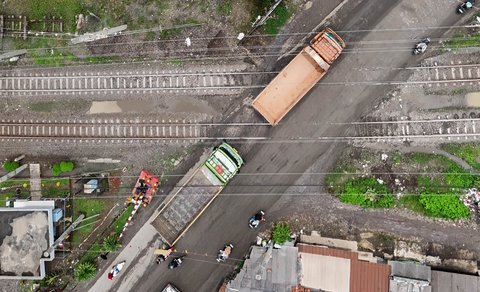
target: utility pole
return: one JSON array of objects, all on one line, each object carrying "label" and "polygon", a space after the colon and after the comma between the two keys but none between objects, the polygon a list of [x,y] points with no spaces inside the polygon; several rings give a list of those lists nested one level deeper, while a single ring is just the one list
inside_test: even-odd
[{"label": "utility pole", "polygon": [[[267,12],[263,17],[259,16],[257,18],[253,24],[252,23],[252,27],[250,30],[246,35],[247,36],[251,35],[257,28],[263,25],[264,25],[268,18],[273,12],[276,8],[282,1],[283,0],[277,0],[274,4]],[[242,40],[240,40],[238,44],[240,45],[243,41],[246,38],[242,38]]]},{"label": "utility pole", "polygon": [[51,252],[57,247],[59,243],[63,241],[67,235],[71,233],[75,228],[76,226],[82,222],[91,218],[94,217],[99,216],[97,215],[96,215],[89,217],[84,220],[85,215],[81,214],[80,215],[64,232],[47,250],[43,252],[43,257],[49,257]]}]

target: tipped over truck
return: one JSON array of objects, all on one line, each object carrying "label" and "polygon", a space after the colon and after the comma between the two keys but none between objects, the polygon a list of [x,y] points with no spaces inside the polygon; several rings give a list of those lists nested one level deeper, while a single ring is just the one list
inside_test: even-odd
[{"label": "tipped over truck", "polygon": [[273,126],[277,125],[280,121],[326,73],[332,64],[339,56],[345,47],[344,41],[330,28],[326,28],[312,39],[309,46],[305,47],[263,90],[252,103],[253,107]]}]

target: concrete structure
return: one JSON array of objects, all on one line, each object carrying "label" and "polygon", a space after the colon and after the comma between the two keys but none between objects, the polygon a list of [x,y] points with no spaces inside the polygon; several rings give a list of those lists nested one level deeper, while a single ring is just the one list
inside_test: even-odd
[{"label": "concrete structure", "polygon": [[45,261],[50,261],[54,259],[54,251],[46,258],[42,257],[42,253],[50,247],[54,241],[52,213],[54,206],[54,201],[32,201],[30,202],[15,202],[14,208],[0,208],[0,279],[28,279],[30,280],[41,279],[45,277]]},{"label": "concrete structure", "polygon": [[29,164],[30,176],[30,187],[31,199],[34,200],[40,200],[42,196],[41,191],[41,177],[40,164]]},{"label": "concrete structure", "polygon": [[476,276],[460,274],[447,272],[437,271],[432,271],[431,279],[432,291],[435,292],[476,292],[480,291],[480,277]]},{"label": "concrete structure", "polygon": [[390,292],[432,292],[430,284],[431,278],[431,268],[427,266],[413,262],[409,262],[389,261],[388,263],[391,267]]},{"label": "concrete structure", "polygon": [[115,27],[111,28],[107,28],[93,33],[87,33],[71,39],[71,43],[73,44],[77,44],[81,43],[90,42],[118,35],[122,32],[127,29],[127,25],[122,25]]},{"label": "concrete structure", "polygon": [[280,249],[274,249],[270,246],[266,247],[253,246],[249,257],[245,262],[243,267],[235,279],[228,283],[225,289],[226,292],[237,291],[245,292],[250,291],[263,291],[290,292],[292,288],[296,286],[298,282],[298,277],[299,269],[297,260],[298,256],[297,248],[293,246],[284,246]]}]

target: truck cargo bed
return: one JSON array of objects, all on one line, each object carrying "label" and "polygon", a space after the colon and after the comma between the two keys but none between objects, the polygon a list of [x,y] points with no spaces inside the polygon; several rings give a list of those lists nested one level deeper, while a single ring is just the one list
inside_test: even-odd
[{"label": "truck cargo bed", "polygon": [[[253,107],[264,116],[264,117],[271,125],[276,125],[290,110],[323,76],[326,72],[312,57],[307,51],[312,49],[308,47],[302,50],[269,84],[252,103]],[[329,66],[325,62],[324,66]]]},{"label": "truck cargo bed", "polygon": [[204,208],[204,207],[220,193],[224,186],[211,171],[203,165],[197,169],[182,187],[174,189],[175,194],[154,220],[151,224],[154,226],[160,235],[167,244],[173,244],[186,228]]}]

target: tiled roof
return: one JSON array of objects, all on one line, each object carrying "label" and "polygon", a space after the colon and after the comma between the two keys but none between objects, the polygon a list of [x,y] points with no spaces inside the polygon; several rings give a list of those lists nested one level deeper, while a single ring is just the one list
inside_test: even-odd
[{"label": "tiled roof", "polygon": [[307,245],[299,243],[297,246],[299,252],[308,253],[326,256],[337,257],[346,259],[350,259],[350,292],[388,292],[389,288],[389,284],[390,266],[385,264],[380,264],[361,261],[358,258],[358,253],[337,249],[311,245]]},{"label": "tiled roof", "polygon": [[292,288],[291,292],[311,292],[311,289],[303,287],[300,285],[297,286]]}]

